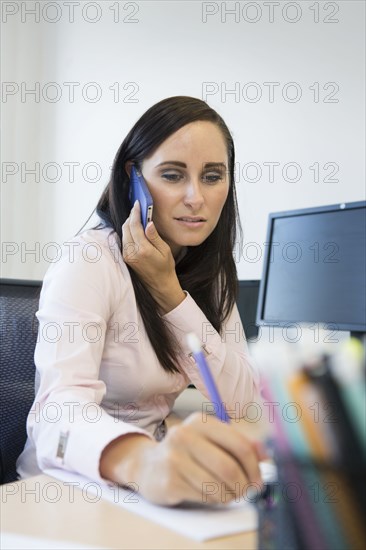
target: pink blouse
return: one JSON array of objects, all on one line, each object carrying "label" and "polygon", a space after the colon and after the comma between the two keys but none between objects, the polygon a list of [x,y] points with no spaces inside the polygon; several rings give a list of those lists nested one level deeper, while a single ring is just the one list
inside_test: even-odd
[{"label": "pink blouse", "polygon": [[35,353],[36,375],[36,396],[27,420],[27,443],[17,462],[17,469],[21,478],[39,474],[44,469],[56,467],[79,473],[101,483],[106,481],[100,476],[99,465],[101,453],[108,443],[124,434],[135,432],[158,438],[159,427],[173,407],[176,398],[191,382],[208,399],[199,371],[185,341],[185,334],[194,331],[204,345],[208,362],[226,408],[237,414],[247,403],[259,400],[259,377],[248,354],[248,349],[238,311],[235,305],[220,337],[187,291],[185,300],[163,317],[183,347],[179,358],[180,373],[172,374],[163,370],[150,343],[137,306],[129,271],[123,260],[114,232],[109,228],[99,230],[88,230],[63,245],[61,257],[50,266],[44,278],[38,313],[39,331]]}]

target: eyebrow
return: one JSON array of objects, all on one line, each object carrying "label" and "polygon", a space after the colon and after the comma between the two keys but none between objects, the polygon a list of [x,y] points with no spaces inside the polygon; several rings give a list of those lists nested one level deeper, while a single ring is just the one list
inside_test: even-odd
[{"label": "eyebrow", "polygon": [[[187,166],[184,162],[178,161],[165,161],[155,166],[158,167],[165,165],[173,165],[184,168],[187,168]],[[212,168],[217,167],[215,168],[221,167],[225,169],[227,168],[225,163],[223,162],[209,162],[202,165],[206,168]]]}]

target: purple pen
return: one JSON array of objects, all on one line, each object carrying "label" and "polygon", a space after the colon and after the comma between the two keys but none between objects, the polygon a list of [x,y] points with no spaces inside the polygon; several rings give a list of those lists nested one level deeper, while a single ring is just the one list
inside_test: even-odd
[{"label": "purple pen", "polygon": [[217,418],[224,422],[229,423],[230,419],[226,411],[223,403],[218,392],[217,388],[204,356],[200,342],[196,335],[190,332],[187,336],[187,343],[191,351],[198,366],[211,401],[215,406],[215,411]]}]

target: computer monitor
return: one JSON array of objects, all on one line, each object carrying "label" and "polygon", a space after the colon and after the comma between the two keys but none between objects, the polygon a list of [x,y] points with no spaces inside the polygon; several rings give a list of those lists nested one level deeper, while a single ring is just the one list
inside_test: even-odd
[{"label": "computer monitor", "polygon": [[258,325],[287,326],[292,323],[324,323],[324,328],[331,326],[332,330],[345,330],[357,333],[366,333],[366,201],[356,202],[281,212],[271,213],[269,217],[263,273],[260,286],[256,321]]}]

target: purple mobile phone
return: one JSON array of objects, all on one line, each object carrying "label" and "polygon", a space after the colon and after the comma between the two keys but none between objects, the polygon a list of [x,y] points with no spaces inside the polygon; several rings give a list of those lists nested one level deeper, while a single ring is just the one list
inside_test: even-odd
[{"label": "purple mobile phone", "polygon": [[142,174],[139,169],[132,165],[131,169],[130,178],[130,195],[131,205],[133,206],[136,200],[138,200],[140,204],[141,216],[141,222],[145,230],[147,225],[152,219],[153,207],[153,203],[152,198]]}]

